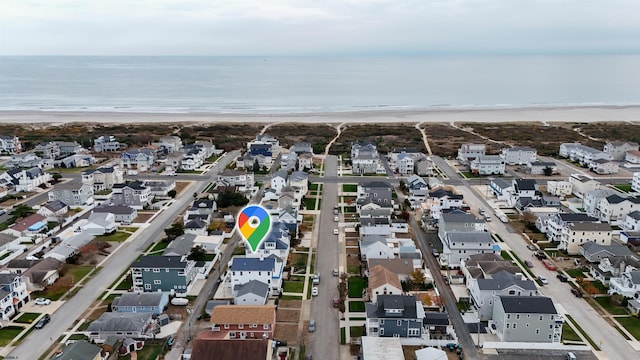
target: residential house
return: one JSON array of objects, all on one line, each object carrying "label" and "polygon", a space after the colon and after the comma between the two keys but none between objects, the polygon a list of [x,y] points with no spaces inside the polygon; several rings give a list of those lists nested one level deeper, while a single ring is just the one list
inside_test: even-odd
[{"label": "residential house", "polygon": [[125,148],[126,144],[118,142],[114,136],[110,135],[103,135],[95,139],[94,138],[93,152],[116,152],[121,150]]},{"label": "residential house", "polygon": [[628,301],[627,309],[632,316],[636,316],[636,317],[640,315],[640,301],[638,300],[633,299]]},{"label": "residential house", "polygon": [[590,264],[589,269],[589,274],[595,279],[606,285],[609,285],[611,278],[620,278],[624,273],[628,273],[632,271],[640,270],[640,262],[635,256],[612,256],[608,257],[605,257],[599,260],[599,263]]},{"label": "residential house", "polygon": [[442,214],[446,210],[463,208],[465,206],[463,195],[455,193],[451,190],[439,188],[428,193],[428,197],[423,204],[423,208],[429,209],[429,215],[432,219],[439,220]]},{"label": "residential house", "polygon": [[427,347],[415,350],[415,360],[447,360],[448,358],[447,353],[443,350],[433,347]]},{"label": "residential house", "polygon": [[169,136],[165,136],[161,137],[160,138],[154,145],[157,145],[166,149],[168,153],[172,153],[180,150],[183,148],[183,144],[181,138],[178,136],[173,135]]},{"label": "residential house", "polygon": [[618,194],[617,192],[613,190],[608,188],[603,189],[590,191],[584,194],[583,201],[583,206],[584,210],[589,216],[593,216],[599,219],[601,218],[601,213],[600,208],[601,204],[601,200],[606,198],[611,195]]},{"label": "residential house", "polygon": [[620,161],[624,160],[625,156],[628,151],[636,151],[640,150],[640,146],[635,142],[617,141],[610,141],[605,144],[603,148],[603,152],[611,156],[613,160]]},{"label": "residential house", "polygon": [[624,197],[617,194],[612,194],[600,200],[596,208],[596,213],[601,221],[609,222],[612,225],[622,225],[624,222],[627,215],[635,211],[640,211],[640,198],[628,197]]},{"label": "residential house", "polygon": [[16,168],[6,171],[5,176],[9,183],[9,185],[13,187],[16,192],[30,192],[41,186],[47,186],[52,179],[52,176],[38,167],[33,167],[28,169],[24,169]]},{"label": "residential house", "polygon": [[358,212],[369,204],[373,204],[377,207],[389,208],[393,206],[392,193],[392,187],[388,182],[382,181],[372,181],[358,184],[356,205]]},{"label": "residential house", "polygon": [[470,162],[470,170],[473,174],[484,175],[500,175],[504,174],[505,170],[505,163],[500,155],[480,155]]},{"label": "residential house", "polygon": [[597,159],[592,162],[588,167],[594,172],[601,175],[606,174],[617,174],[619,170],[619,166],[617,162],[612,161],[604,159]]},{"label": "residential house", "polygon": [[174,190],[176,186],[176,180],[155,180],[147,179],[142,181],[142,184],[150,189],[150,192],[153,197],[165,197],[165,198],[169,197],[168,193],[172,190]]},{"label": "residential house", "polygon": [[103,213],[96,212],[92,212],[87,220],[85,224],[81,225],[80,227],[82,231],[95,236],[110,234],[114,232],[118,229],[115,219],[115,214],[107,212]]},{"label": "residential house", "polygon": [[579,245],[592,241],[604,245],[609,245],[611,242],[611,236],[612,230],[610,225],[606,223],[582,222],[569,223],[570,224],[562,234],[558,249],[566,250],[569,255],[574,255],[580,252]]},{"label": "residential house", "polygon": [[422,154],[421,152],[414,148],[397,148],[387,154],[387,158],[388,158],[390,163],[393,164],[397,164],[398,160],[405,155],[408,155],[414,158],[416,158]]},{"label": "residential house", "polygon": [[505,271],[512,274],[521,276],[523,272],[521,268],[514,265],[511,261],[503,259],[500,255],[493,253],[487,253],[481,254],[472,255],[467,258],[462,260],[460,268],[466,282],[467,288],[469,288],[474,279],[489,279],[493,277],[493,275],[501,271]]},{"label": "residential house", "polygon": [[252,280],[257,280],[270,285],[270,295],[277,295],[281,290],[283,265],[281,259],[276,260],[276,257],[270,256],[265,258],[240,256],[234,256],[231,261],[230,269],[231,275],[231,283],[232,289],[236,289],[237,286],[245,284]]},{"label": "residential house", "polygon": [[0,153],[12,154],[16,153],[20,153],[22,150],[21,142],[17,136],[0,135]]},{"label": "residential house", "polygon": [[228,359],[245,359],[268,360],[272,360],[270,356],[272,352],[272,344],[270,340],[252,340],[252,341],[233,339],[226,340],[220,340],[215,336],[211,339],[205,338],[209,335],[214,333],[209,331],[202,331],[192,343],[192,347],[188,360],[209,360],[213,358]]},{"label": "residential house", "polygon": [[567,181],[548,181],[546,190],[549,194],[562,197],[566,196],[571,195],[573,191],[571,182]]},{"label": "residential house", "polygon": [[218,305],[213,310],[211,316],[212,331],[218,333],[217,337],[227,339],[269,339],[273,338],[276,324],[276,310],[274,305]]},{"label": "residential house", "polygon": [[434,165],[432,159],[426,156],[422,155],[415,159],[414,164],[415,169],[414,171],[416,175],[423,176],[434,176]]},{"label": "residential house", "polygon": [[636,192],[640,192],[640,172],[634,172],[631,185],[632,191]]},{"label": "residential house", "polygon": [[493,315],[494,302],[497,296],[527,296],[531,297],[540,295],[536,284],[531,280],[525,278],[520,274],[513,274],[505,270],[500,270],[489,277],[473,278],[467,280],[467,287],[469,291],[471,302],[479,317],[480,321],[484,321],[491,320]]},{"label": "residential house", "polygon": [[415,165],[414,156],[410,154],[399,154],[396,163],[396,170],[399,174],[404,175],[414,174]]},{"label": "residential house", "polygon": [[36,213],[28,216],[24,218],[17,219],[15,223],[4,231],[4,232],[18,237],[23,236],[27,236],[39,233],[47,228],[46,218],[41,215]]},{"label": "residential house", "polygon": [[615,244],[605,245],[599,244],[595,242],[587,242],[579,246],[580,250],[580,254],[585,257],[586,260],[591,263],[599,263],[602,259],[606,258],[615,257],[630,257],[634,255],[627,247],[627,246]]},{"label": "residential house", "polygon": [[505,162],[510,165],[524,165],[535,162],[536,160],[537,153],[535,149],[530,147],[513,147],[509,148],[502,148],[501,155]]},{"label": "residential house", "polygon": [[543,296],[495,296],[492,319],[489,323],[490,326],[495,326],[498,337],[502,342],[560,343],[564,319],[557,311],[551,299]]},{"label": "residential house", "polygon": [[183,256],[143,256],[131,265],[131,272],[134,291],[155,292],[159,291],[164,292],[168,292],[185,293],[196,275],[196,270],[193,262],[188,260]]},{"label": "residential house", "polygon": [[184,155],[181,160],[180,165],[180,169],[188,171],[193,171],[199,169],[203,165],[207,158],[206,151],[202,147],[192,144],[184,147],[183,152]]},{"label": "residential house", "polygon": [[298,154],[298,170],[303,171],[308,171],[313,168],[313,154],[309,153],[300,153],[302,154]]},{"label": "residential house", "polygon": [[255,182],[254,179],[254,174],[249,172],[244,171],[230,170],[224,170],[218,177],[218,181],[226,186],[232,186],[248,188],[253,186]]},{"label": "residential house", "polygon": [[298,214],[298,210],[292,206],[286,206],[283,208],[279,208],[274,220],[283,224],[287,229],[288,233],[297,236],[298,232],[298,225],[302,220],[302,216]]},{"label": "residential house", "polygon": [[59,218],[65,215],[69,210],[69,206],[58,199],[53,201],[49,201],[43,205],[38,209],[37,213],[45,217],[47,221],[59,221]]},{"label": "residential house", "polygon": [[77,254],[82,247],[90,243],[95,237],[88,233],[79,233],[66,239],[62,240],[62,242],[49,251],[44,255],[44,258],[53,258],[58,260],[64,262],[69,258]]},{"label": "residential house", "polygon": [[210,222],[214,214],[217,210],[217,205],[216,201],[211,199],[205,198],[201,198],[194,200],[192,206],[187,209],[183,217],[183,221],[186,222],[195,218],[199,218],[207,222]]},{"label": "residential house", "polygon": [[485,232],[485,222],[471,214],[463,213],[444,213],[440,219],[438,225],[438,235],[441,241],[445,241],[445,234],[453,232]]},{"label": "residential house", "polygon": [[640,270],[635,270],[631,271],[627,271],[621,274],[620,277],[614,277],[610,278],[608,294],[610,295],[615,294],[620,294],[627,298],[633,298],[637,299],[640,298]]},{"label": "residential house", "polygon": [[84,340],[78,340],[69,342],[57,350],[56,350],[55,354],[50,357],[50,360],[75,360],[79,359],[88,360],[104,360],[105,358],[101,355],[102,349],[99,347]]},{"label": "residential house", "polygon": [[371,302],[376,303],[379,295],[402,295],[403,291],[401,283],[398,275],[390,271],[386,268],[380,265],[378,265],[369,269],[369,274],[367,292],[368,297]]},{"label": "residential house", "polygon": [[636,210],[636,211],[629,212],[625,218],[624,223],[622,226],[625,230],[630,231],[640,231],[640,211]]},{"label": "residential house", "polygon": [[164,172],[169,174],[174,173],[180,169],[182,165],[182,161],[186,155],[181,152],[170,152],[164,160]]},{"label": "residential house", "polygon": [[546,175],[546,172],[549,171],[549,175],[558,173],[557,164],[552,161],[534,161],[526,164],[526,172],[533,175]]},{"label": "residential house", "polygon": [[381,266],[385,268],[389,271],[397,275],[400,281],[407,281],[411,280],[411,274],[416,268],[411,260],[412,259],[390,258],[392,259],[378,258],[371,258],[367,260],[367,268],[371,269],[376,266]]},{"label": "residential house", "polygon": [[359,243],[360,251],[360,256],[362,260],[372,259],[377,258],[383,258],[390,259],[395,257],[394,253],[393,248],[389,247],[386,236],[381,235],[364,235]]},{"label": "residential house", "polygon": [[292,144],[289,150],[291,152],[297,153],[299,155],[304,153],[308,153],[313,155],[313,148],[310,143],[306,142],[302,142],[298,143]]},{"label": "residential house", "polygon": [[184,224],[184,231],[186,234],[203,235],[207,235],[208,224],[209,223],[199,218],[195,218],[188,221]]},{"label": "residential house", "polygon": [[111,205],[116,205],[129,206],[139,210],[150,204],[153,198],[150,188],[143,185],[143,183],[139,181],[135,181],[130,183],[126,183],[114,184],[112,191]]},{"label": "residential house", "polygon": [[17,314],[19,309],[27,303],[30,299],[26,284],[23,280],[22,275],[18,274],[4,273],[0,273],[0,320],[4,322],[12,319]]},{"label": "residential house", "polygon": [[210,231],[209,235],[203,236],[196,236],[193,241],[193,246],[202,248],[206,253],[219,255],[225,238],[223,231]]},{"label": "residential house", "polygon": [[295,171],[291,173],[288,179],[288,185],[300,192],[301,196],[305,196],[308,191],[308,184],[309,182],[307,173],[302,171]]},{"label": "residential house", "polygon": [[640,151],[634,150],[630,151],[628,151],[625,155],[624,161],[625,161],[624,167],[633,168],[635,168],[640,167]]},{"label": "residential house", "polygon": [[486,144],[476,144],[468,143],[466,144],[462,144],[458,152],[457,159],[464,163],[469,163],[473,160],[480,156],[484,156],[486,152]]},{"label": "residential house", "polygon": [[[568,231],[569,224],[577,222],[598,222],[600,221],[596,218],[583,213],[556,213],[551,215],[547,218],[541,218],[536,220],[536,226],[540,231],[545,233],[549,241],[556,242],[561,242],[562,234]],[[544,223],[542,222],[548,220]]]},{"label": "residential house", "polygon": [[284,261],[287,260],[290,249],[290,237],[289,228],[283,222],[273,222],[269,233],[254,253],[250,249],[246,248],[245,252],[247,257],[262,257],[266,258],[273,254]]},{"label": "residential house", "polygon": [[149,148],[140,148],[136,149],[132,149],[126,150],[121,153],[120,163],[123,168],[135,170],[139,172],[146,172],[151,171],[154,165],[156,158],[156,150]]},{"label": "residential house", "polygon": [[39,291],[43,291],[49,286],[53,285],[60,275],[59,272],[64,263],[62,261],[52,258],[47,258],[38,260],[30,267],[21,273],[28,292]]},{"label": "residential house", "polygon": [[117,205],[112,205],[110,206],[98,206],[93,209],[93,213],[110,213],[114,215],[114,221],[124,224],[129,224],[133,223],[137,216],[137,210],[131,206]]},{"label": "residential house", "polygon": [[186,233],[179,236],[169,243],[163,252],[163,256],[180,256],[184,257],[188,255],[191,251],[194,245],[194,241],[197,235]]},{"label": "residential house", "polygon": [[[6,258],[7,254],[10,254],[18,249],[16,247],[20,242],[19,237],[9,233],[4,232],[0,232],[0,257]],[[13,260],[9,259],[8,261],[10,262]]]},{"label": "residential house", "polygon": [[130,312],[105,312],[100,317],[89,324],[87,330],[90,340],[96,343],[104,343],[110,337],[129,337],[139,339],[147,339],[154,338],[160,331],[160,327],[155,318],[155,314],[150,312],[144,312],[138,313]]},{"label": "residential house", "polygon": [[283,188],[287,186],[288,181],[288,173],[284,170],[278,170],[272,177],[270,181],[271,185],[271,189],[275,190],[276,194],[280,194]]},{"label": "residential house", "polygon": [[384,169],[381,164],[378,152],[376,146],[370,143],[366,143],[362,144],[358,143],[352,143],[351,152],[352,174],[368,174],[385,173]]},{"label": "residential house", "polygon": [[25,152],[27,153],[13,154],[11,155],[11,159],[6,164],[6,168],[18,168],[27,169],[35,167],[43,169],[49,169],[54,167],[54,159],[44,159],[38,156],[33,152]]},{"label": "residential house", "polygon": [[104,167],[88,170],[82,172],[82,182],[91,185],[95,192],[99,192],[112,189],[115,184],[124,183],[124,175],[121,169],[117,166],[113,166],[111,167]]},{"label": "residential house", "polygon": [[470,255],[500,252],[500,249],[498,245],[494,243],[492,238],[488,232],[447,232],[443,242],[443,251],[441,255],[441,258],[446,261],[449,267],[460,267],[462,259],[469,257]]},{"label": "residential house", "polygon": [[76,142],[57,141],[55,142],[59,149],[60,156],[68,156],[72,155],[77,154],[86,150],[83,149],[81,145]]},{"label": "residential house", "polygon": [[270,289],[269,290],[269,285],[258,280],[252,280],[247,283],[237,286],[234,290],[234,305],[265,305],[268,301]]},{"label": "residential house", "polygon": [[59,146],[56,142],[51,141],[49,142],[42,142],[35,146],[34,152],[38,156],[45,159],[54,159],[58,158],[61,154]]},{"label": "residential house", "polygon": [[299,168],[298,158],[298,154],[294,153],[282,153],[281,156],[281,160],[280,164],[281,168],[282,169],[289,172],[289,171],[293,171]]},{"label": "residential house", "polygon": [[391,337],[399,337],[403,338],[412,337],[422,337],[424,332],[423,321],[425,314],[422,303],[412,296],[398,295],[378,295],[377,299],[377,303],[366,303],[366,318],[365,327],[368,336]]},{"label": "residential house", "polygon": [[489,186],[490,190],[499,201],[505,201],[510,202],[515,191],[514,188],[514,184],[511,182],[501,178],[495,178],[490,181]]},{"label": "residential house", "polygon": [[572,161],[580,163],[580,165],[589,167],[589,166],[593,161],[598,159],[613,160],[613,158],[611,155],[593,148],[576,143],[566,143],[560,145],[560,156],[567,157]]},{"label": "residential house", "polygon": [[570,174],[569,181],[572,186],[572,191],[574,195],[580,198],[584,198],[586,193],[600,189],[600,182],[592,178],[585,175],[579,174]]},{"label": "residential house", "polygon": [[71,181],[56,185],[53,189],[48,192],[48,197],[49,201],[59,200],[72,207],[92,204],[94,200],[93,196],[94,194],[94,189],[89,185],[85,183],[76,183]]},{"label": "residential house", "polygon": [[169,304],[169,297],[167,293],[155,293],[133,292],[124,293],[117,297],[115,297],[111,304],[111,311],[122,313],[147,313],[162,314]]}]

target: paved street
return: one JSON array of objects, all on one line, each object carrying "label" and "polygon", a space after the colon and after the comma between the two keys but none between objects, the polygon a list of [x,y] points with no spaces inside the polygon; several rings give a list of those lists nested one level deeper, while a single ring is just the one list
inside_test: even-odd
[{"label": "paved street", "polygon": [[56,338],[60,337],[61,330],[70,328],[73,324],[104,290],[120,276],[149,244],[160,237],[164,229],[174,221],[176,215],[185,209],[193,199],[192,195],[193,191],[201,191],[215,175],[237,156],[234,152],[223,158],[215,169],[211,171],[209,176],[204,177],[191,188],[186,191],[166,210],[161,214],[137,237],[122,244],[115,253],[100,265],[102,269],[79,290],[77,294],[65,302],[51,317],[51,322],[41,330],[34,331],[27,337],[9,354],[12,359],[29,360],[38,358],[38,354],[44,354]]},{"label": "paved street", "polygon": [[[331,299],[338,296],[338,277],[332,276],[332,270],[338,267],[338,236],[332,234],[338,223],[334,222],[333,207],[337,204],[338,188],[337,183],[325,183],[323,188],[321,213],[315,224],[319,227],[317,242],[317,247],[315,271],[320,274],[321,279],[319,287],[319,295],[312,299],[310,318],[316,320],[316,331],[310,334],[307,349],[307,354],[311,354],[315,359],[339,359],[339,327],[338,310],[332,307]],[[334,177],[337,173],[337,158],[333,156],[328,156],[325,161],[325,174]]]}]

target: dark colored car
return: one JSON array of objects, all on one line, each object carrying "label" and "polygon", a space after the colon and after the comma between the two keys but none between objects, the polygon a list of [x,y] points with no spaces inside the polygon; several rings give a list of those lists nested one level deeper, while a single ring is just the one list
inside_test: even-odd
[{"label": "dark colored car", "polygon": [[40,329],[44,327],[50,320],[50,315],[46,314],[35,324],[35,328],[38,329]]},{"label": "dark colored car", "polygon": [[545,253],[543,252],[545,251],[540,250],[536,252],[535,255],[539,260],[547,259],[547,257]]},{"label": "dark colored car", "polygon": [[533,263],[531,261],[527,260],[525,260],[524,263],[526,266],[530,268],[533,267]]},{"label": "dark colored car", "polygon": [[559,273],[558,272],[557,277],[561,282],[566,282],[568,281],[568,277],[565,275],[561,273]]},{"label": "dark colored car", "polygon": [[582,292],[579,289],[573,288],[572,287],[571,291],[573,295],[579,298],[583,297],[583,296]]}]

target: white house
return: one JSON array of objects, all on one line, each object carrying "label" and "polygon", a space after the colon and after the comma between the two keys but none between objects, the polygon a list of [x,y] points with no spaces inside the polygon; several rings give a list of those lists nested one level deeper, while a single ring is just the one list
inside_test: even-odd
[{"label": "white house", "polygon": [[640,211],[636,210],[631,212],[627,214],[624,221],[623,228],[628,231],[640,231]]},{"label": "white house", "polygon": [[29,169],[24,169],[16,168],[6,171],[5,176],[9,177],[9,179],[16,192],[29,192],[34,190],[41,185],[48,184],[52,180],[52,176],[48,173],[37,167],[34,167]]},{"label": "white house", "polygon": [[551,298],[540,296],[495,296],[492,319],[488,324],[495,330],[500,342],[539,343],[560,343],[564,320],[562,316],[558,314]]},{"label": "white house", "polygon": [[536,160],[537,153],[535,149],[530,147],[512,147],[502,149],[501,154],[506,164],[513,165],[524,165],[530,163],[537,161]]},{"label": "white house", "polygon": [[447,232],[443,242],[443,251],[441,256],[448,264],[449,268],[459,268],[462,260],[472,255],[500,252],[500,248],[494,243],[491,235],[487,232]]},{"label": "white house", "polygon": [[598,190],[600,187],[600,182],[592,178],[585,175],[579,174],[570,174],[569,181],[572,186],[572,190],[573,194],[580,198],[583,198],[587,192]]},{"label": "white house", "polygon": [[384,173],[384,168],[381,167],[379,155],[375,145],[368,143],[365,144],[353,143],[351,147],[351,152],[352,174],[369,174]]},{"label": "white house", "polygon": [[480,155],[470,162],[470,171],[475,174],[482,175],[499,175],[504,174],[505,170],[505,163],[503,159],[500,155]]},{"label": "white house", "polygon": [[144,172],[151,171],[154,164],[155,158],[155,151],[151,149],[147,148],[140,148],[138,149],[133,149],[125,151],[121,153],[120,163],[123,168],[136,170],[140,172]]},{"label": "white house", "polygon": [[468,143],[466,144],[462,144],[458,151],[457,159],[465,163],[467,163],[473,160],[479,156],[485,155],[486,151],[486,144],[476,144]]},{"label": "white house", "polygon": [[580,245],[591,241],[601,245],[610,245],[612,230],[610,225],[606,223],[581,222],[571,223],[561,235],[561,239],[557,249],[566,250],[569,255],[575,255],[580,253]]},{"label": "white house", "polygon": [[19,309],[29,301],[29,294],[25,283],[21,275],[9,273],[0,273],[0,325],[5,325],[3,323],[12,319],[17,314]]},{"label": "white house", "polygon": [[414,157],[410,154],[399,154],[396,162],[396,166],[398,173],[403,175],[412,174],[414,173]]},{"label": "white house", "polygon": [[268,284],[270,288],[270,294],[275,295],[279,294],[282,283],[282,275],[283,265],[281,261],[276,261],[275,257],[270,257],[264,258],[256,257],[234,256],[230,263],[231,283],[232,289],[245,284],[253,280],[257,280],[264,283]]},{"label": "white house", "polygon": [[598,159],[593,161],[592,161],[589,167],[592,171],[596,173],[601,175],[606,174],[614,174],[618,173],[619,169],[618,162],[608,160],[604,159]]},{"label": "white house", "polygon": [[640,210],[640,198],[627,197],[623,197],[617,194],[613,194],[600,199],[596,207],[596,212],[595,212],[600,220],[608,222],[612,225],[622,225],[624,222],[627,215],[632,212]]},{"label": "white house", "polygon": [[628,151],[636,151],[640,150],[640,146],[635,142],[617,141],[611,141],[606,143],[603,148],[603,152],[611,156],[614,160],[621,161],[625,159],[625,156]]},{"label": "white house", "polygon": [[359,242],[361,259],[365,260],[370,259],[391,259],[395,257],[393,248],[388,245],[387,241],[387,237],[383,235],[376,235],[372,234],[363,236],[361,241]]},{"label": "white house", "polygon": [[288,185],[299,191],[302,196],[306,195],[308,191],[308,173],[301,171],[295,171],[288,177]]},{"label": "white house", "polygon": [[636,270],[634,271],[624,272],[620,277],[612,278],[610,280],[608,293],[613,294],[617,293],[622,295],[628,298],[636,298],[640,297],[640,271]]},{"label": "white house", "polygon": [[270,288],[268,284],[258,280],[252,280],[244,284],[237,286],[234,290],[234,305],[264,305],[268,302],[269,292]]},{"label": "white house", "polygon": [[572,194],[572,186],[571,182],[567,181],[547,181],[547,192],[552,195],[557,196],[567,196]]},{"label": "white house", "polygon": [[367,293],[369,300],[373,303],[377,303],[378,295],[402,295],[403,293],[402,285],[397,274],[392,272],[383,266],[377,265],[369,269],[369,273]]},{"label": "white house", "polygon": [[634,192],[639,192],[640,194],[640,172],[634,172],[632,181],[631,186],[631,187]]},{"label": "white house", "polygon": [[66,182],[55,186],[55,188],[49,191],[48,196],[49,201],[59,200],[70,206],[91,205],[94,200],[94,189],[88,184],[84,183]]},{"label": "white house", "polygon": [[640,167],[640,151],[636,150],[631,150],[633,151],[628,151],[625,156],[624,160],[626,164],[623,166],[627,167],[634,168]]},{"label": "white house", "polygon": [[82,182],[88,184],[93,187],[94,191],[98,192],[112,189],[114,184],[120,183],[124,183],[124,175],[122,170],[117,166],[113,166],[111,167],[103,167],[95,169],[83,171],[82,174]]},{"label": "white house", "polygon": [[82,231],[95,236],[107,234],[115,232],[117,229],[117,225],[115,221],[115,217],[113,213],[99,213],[93,212],[89,217],[84,225],[81,226]]},{"label": "white house", "polygon": [[0,153],[7,153],[9,154],[20,153],[22,149],[21,143],[18,137],[14,136],[0,135]]},{"label": "white house", "polygon": [[527,163],[525,171],[530,174],[535,175],[543,175],[547,169],[550,169],[552,175],[558,172],[557,166],[555,162],[551,161],[532,161],[534,162]]},{"label": "white house", "polygon": [[481,321],[486,321],[491,319],[493,314],[493,306],[494,296],[536,296],[540,295],[536,284],[531,280],[527,279],[520,274],[514,274],[506,270],[500,270],[495,273],[479,277],[472,277],[467,280],[467,288],[469,292],[471,302],[477,313]]}]

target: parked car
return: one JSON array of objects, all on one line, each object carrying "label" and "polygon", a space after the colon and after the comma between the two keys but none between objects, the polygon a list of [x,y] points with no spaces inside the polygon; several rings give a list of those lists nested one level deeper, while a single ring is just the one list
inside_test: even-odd
[{"label": "parked car", "polygon": [[524,261],[525,266],[527,266],[529,268],[533,267],[533,263],[531,261],[527,260]]},{"label": "parked car", "polygon": [[547,255],[543,252],[545,251],[540,250],[536,252],[535,255],[539,260],[547,259]]},{"label": "parked car", "polygon": [[439,255],[439,251],[437,249],[433,249],[432,252],[433,256],[437,258]]},{"label": "parked car", "polygon": [[337,216],[335,216],[334,219],[335,222],[339,222],[339,217]]},{"label": "parked car", "polygon": [[548,284],[548,279],[547,281],[546,277],[542,276],[538,276],[538,280],[543,284]]},{"label": "parked car", "polygon": [[561,282],[566,282],[568,281],[568,277],[565,275],[561,273],[559,273],[558,272],[557,277]]},{"label": "parked car", "polygon": [[527,248],[532,251],[537,251],[537,248],[533,245],[528,245]]},{"label": "parked car", "polygon": [[335,235],[339,235],[339,229],[335,228],[333,231],[334,236]]},{"label": "parked car", "polygon": [[333,269],[332,271],[332,275],[335,276],[339,276],[339,270],[337,269]]},{"label": "parked car", "polygon": [[317,296],[319,295],[319,291],[318,287],[315,287],[315,285],[312,289],[312,296]]},{"label": "parked car", "polygon": [[34,301],[35,304],[38,305],[49,305],[51,302],[51,300],[47,298],[36,298]]},{"label": "parked car", "polygon": [[311,319],[309,322],[308,329],[309,332],[315,332],[316,328],[316,324],[315,320]]},{"label": "parked car", "polygon": [[572,288],[571,291],[573,295],[579,298],[583,297],[583,295],[581,291],[581,290],[574,288]]},{"label": "parked car", "polygon": [[35,325],[35,328],[38,329],[42,329],[50,320],[50,316],[49,314],[45,314]]},{"label": "parked car", "polygon": [[316,274],[313,275],[312,282],[313,285],[318,285],[320,282],[320,275],[316,273]]},{"label": "parked car", "polygon": [[335,297],[333,298],[332,299],[332,305],[334,308],[338,308],[339,304],[339,299]]}]

